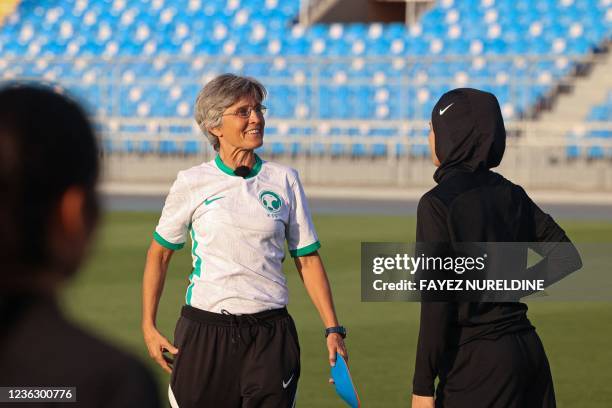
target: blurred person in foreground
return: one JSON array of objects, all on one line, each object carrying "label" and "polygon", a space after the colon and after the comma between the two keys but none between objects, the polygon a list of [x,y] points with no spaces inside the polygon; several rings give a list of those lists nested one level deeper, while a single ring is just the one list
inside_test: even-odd
[{"label": "blurred person in foreground", "polygon": [[[92,127],[79,105],[52,90],[38,85],[8,84],[0,89],[0,249],[0,387],[76,387],[76,403],[66,402],[65,407],[159,407],[158,390],[151,375],[140,362],[110,345],[94,337],[68,321],[60,310],[57,298],[66,282],[76,274],[89,248],[98,219],[98,201],[95,190],[99,171],[98,153]],[[57,403],[47,403],[51,406],[65,406]]]},{"label": "blurred person in foreground", "polygon": [[[473,89],[456,89],[444,94],[433,108],[429,141],[433,163],[438,167],[434,175],[437,185],[420,199],[417,212],[416,243],[444,246],[448,243],[523,242],[544,258],[527,270],[527,248],[512,260],[511,268],[519,276],[543,280],[546,287],[581,267],[580,256],[562,228],[530,199],[524,189],[489,169],[500,165],[505,149],[506,133],[498,101],[493,94]],[[552,376],[547,357],[539,337],[527,316],[527,305],[518,301],[501,303],[487,302],[422,301],[420,326],[413,384],[413,408],[434,407],[497,407],[501,408],[556,407]],[[434,391],[434,384],[437,377],[440,381]]]},{"label": "blurred person in foreground", "polygon": [[[295,325],[286,308],[289,300],[286,278],[282,270],[286,242],[301,278],[323,322],[330,365],[335,365],[336,352],[347,358],[344,342],[345,330],[338,324],[326,271],[318,252],[320,245],[298,174],[294,169],[262,159],[253,151],[263,144],[266,108],[262,104],[267,92],[259,82],[251,78],[224,73],[211,81],[200,91],[196,101],[195,120],[218,153],[215,159],[180,172],[169,193],[147,255],[143,285],[143,333],[151,356],[167,371],[172,373],[168,395],[173,407],[290,407],[294,406],[300,372],[300,351]],[[189,235],[192,242],[193,268],[172,344],[155,328],[156,313],[169,263],[173,253],[183,247]],[[164,356],[165,350],[176,356],[171,368]]]}]

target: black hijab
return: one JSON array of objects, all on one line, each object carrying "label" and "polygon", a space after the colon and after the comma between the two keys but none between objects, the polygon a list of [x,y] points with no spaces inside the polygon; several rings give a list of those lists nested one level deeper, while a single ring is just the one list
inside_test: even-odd
[{"label": "black hijab", "polygon": [[452,171],[474,172],[492,168],[499,165],[504,154],[506,134],[500,107],[496,97],[491,93],[469,88],[460,88],[445,93],[434,106],[431,118],[432,125],[435,135],[435,148],[436,154],[441,164],[434,174],[434,180],[439,183],[445,175]]}]

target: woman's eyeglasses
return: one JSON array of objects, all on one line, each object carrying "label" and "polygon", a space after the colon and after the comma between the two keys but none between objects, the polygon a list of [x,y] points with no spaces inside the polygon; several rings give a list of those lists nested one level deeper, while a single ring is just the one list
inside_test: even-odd
[{"label": "woman's eyeglasses", "polygon": [[266,106],[260,105],[253,107],[241,107],[236,110],[237,111],[225,113],[222,116],[232,115],[237,116],[243,119],[249,119],[253,110],[256,114],[264,116],[267,110]]}]

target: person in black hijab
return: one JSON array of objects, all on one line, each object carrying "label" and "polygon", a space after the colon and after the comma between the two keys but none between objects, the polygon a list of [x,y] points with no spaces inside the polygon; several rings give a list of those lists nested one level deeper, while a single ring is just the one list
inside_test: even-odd
[{"label": "person in black hijab", "polygon": [[[504,153],[506,134],[500,107],[494,94],[473,89],[456,89],[444,94],[433,108],[431,119],[430,145],[434,164],[438,167],[433,177],[438,184],[421,198],[417,212],[417,243],[515,242],[532,243],[530,247],[544,258],[535,265],[526,269],[526,251],[511,264],[529,276],[543,278],[547,286],[581,267],[580,256],[560,226],[534,203],[522,188],[490,170],[500,164]],[[554,407],[556,403],[549,364],[541,342],[526,314],[528,306],[517,301],[500,303],[487,302],[445,301],[430,302],[425,299],[421,304],[421,318],[413,386],[413,407],[517,407]],[[434,390],[436,377],[440,381]]]},{"label": "person in black hijab", "polygon": [[[99,171],[99,156],[92,126],[81,108],[73,101],[50,88],[32,84],[6,84],[0,87],[0,368],[0,387],[12,387],[14,401],[23,402],[31,387],[75,387],[69,393],[54,392],[54,397],[63,396],[63,403],[43,400],[49,393],[31,392],[35,406],[70,407],[160,407],[159,394],[154,378],[140,361],[83,330],[65,318],[58,305],[57,297],[65,285],[77,272],[91,244],[98,218],[98,201],[96,190]],[[12,395],[4,388],[0,392],[0,401],[8,402]],[[34,406],[26,403],[18,406]]]}]

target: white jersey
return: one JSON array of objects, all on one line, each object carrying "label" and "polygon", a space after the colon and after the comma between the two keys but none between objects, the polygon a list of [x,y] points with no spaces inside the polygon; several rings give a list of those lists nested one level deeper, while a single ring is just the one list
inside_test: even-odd
[{"label": "white jersey", "polygon": [[282,272],[282,263],[285,257],[285,239],[292,257],[307,255],[317,250],[320,246],[311,218],[302,186],[296,170],[276,163],[265,162],[256,156],[256,163],[247,178],[235,176],[232,170],[218,156],[215,160],[201,164],[179,173],[166,199],[162,214],[154,234],[154,239],[164,247],[175,250],[182,248],[189,234],[192,242],[193,269],[186,295],[186,304],[200,309],[217,313],[224,309],[234,314],[254,313],[270,309],[282,308],[288,304],[288,290],[285,276]]}]

